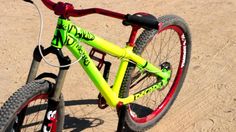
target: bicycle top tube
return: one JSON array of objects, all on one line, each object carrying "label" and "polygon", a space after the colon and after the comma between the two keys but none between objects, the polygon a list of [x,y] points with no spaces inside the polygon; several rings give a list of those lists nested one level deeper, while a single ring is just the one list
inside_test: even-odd
[{"label": "bicycle top tube", "polygon": [[50,0],[42,0],[42,1],[45,5],[45,6],[54,11],[56,15],[62,16],[66,18],[71,17],[69,16],[75,17],[79,17],[91,14],[95,14],[95,13],[104,15],[116,18],[123,20],[125,19],[125,15],[120,13],[118,13],[103,9],[99,8],[80,9],[80,10],[74,8],[72,4],[68,3],[61,2],[55,3]]}]

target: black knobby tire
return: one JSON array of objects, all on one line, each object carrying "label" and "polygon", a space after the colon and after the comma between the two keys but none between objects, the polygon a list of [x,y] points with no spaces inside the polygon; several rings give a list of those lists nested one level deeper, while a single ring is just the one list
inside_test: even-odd
[{"label": "black knobby tire", "polygon": [[[42,122],[46,112],[48,96],[52,90],[52,85],[50,82],[43,80],[36,80],[32,82],[28,84],[27,84],[16,91],[3,105],[0,110],[0,131],[12,131],[12,129],[14,125],[18,118],[16,117],[20,117],[23,110],[26,110],[24,116],[25,114],[24,120],[22,126],[18,126],[20,127],[25,131],[40,131],[40,130],[42,126]],[[56,123],[53,124],[55,129],[59,132],[62,131],[64,122],[64,101],[62,96],[61,96],[57,110],[56,119]],[[33,122],[28,122],[31,121]]]},{"label": "black knobby tire", "polygon": [[[160,65],[165,62],[169,62],[171,66],[172,72],[171,78],[168,84],[165,88],[156,91],[143,97],[128,105],[126,112],[125,119],[125,126],[129,128],[126,129],[137,131],[144,131],[150,128],[156,124],[165,114],[173,103],[177,96],[181,88],[187,72],[188,66],[190,61],[191,49],[191,37],[189,29],[187,25],[183,19],[177,16],[173,15],[168,15],[157,18],[160,23],[160,30],[144,30],[137,40],[133,51],[143,57],[156,66]],[[135,64],[129,63],[121,88],[120,97],[126,97],[130,94],[135,93],[157,82],[157,77],[148,76],[144,77],[138,71]],[[135,80],[141,77],[145,78],[139,82]],[[155,47],[158,47],[158,51],[155,51]],[[167,55],[161,55],[166,51]],[[173,54],[173,50],[175,50],[176,54],[172,55]],[[157,57],[154,60],[150,57]],[[159,99],[159,95],[160,97],[160,101],[155,101]],[[176,59],[178,64],[175,64]],[[162,95],[164,99],[161,99]],[[138,82],[136,85],[135,81]],[[175,43],[172,45],[173,41]],[[138,85],[141,87],[139,89]],[[155,44],[152,42],[156,42]],[[148,47],[153,46],[150,48]],[[149,83],[146,85],[144,84]]]}]

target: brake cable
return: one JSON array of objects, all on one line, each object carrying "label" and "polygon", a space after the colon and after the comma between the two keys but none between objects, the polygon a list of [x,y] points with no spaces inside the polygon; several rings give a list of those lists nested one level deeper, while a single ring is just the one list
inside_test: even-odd
[{"label": "brake cable", "polygon": [[34,5],[37,10],[38,13],[40,18],[40,29],[37,42],[38,42],[39,51],[42,58],[45,62],[45,63],[49,65],[49,66],[62,68],[71,66],[75,64],[81,60],[83,56],[82,54],[75,62],[74,60],[74,62],[67,65],[56,65],[49,62],[44,56],[42,52],[42,49],[39,47],[41,47],[41,43],[43,31],[43,27],[44,23],[43,14],[41,10],[38,6],[39,5],[35,4],[32,0],[23,0],[30,3]]}]

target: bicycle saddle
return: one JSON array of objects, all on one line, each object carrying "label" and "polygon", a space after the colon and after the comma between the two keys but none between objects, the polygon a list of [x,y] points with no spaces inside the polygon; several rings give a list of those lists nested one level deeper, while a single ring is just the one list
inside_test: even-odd
[{"label": "bicycle saddle", "polygon": [[125,20],[123,20],[123,24],[126,26],[132,25],[133,26],[139,26],[145,29],[149,30],[154,29],[158,29],[158,26],[159,22],[158,22],[156,17],[150,14],[146,13],[137,13],[132,15],[130,14],[125,15]]}]

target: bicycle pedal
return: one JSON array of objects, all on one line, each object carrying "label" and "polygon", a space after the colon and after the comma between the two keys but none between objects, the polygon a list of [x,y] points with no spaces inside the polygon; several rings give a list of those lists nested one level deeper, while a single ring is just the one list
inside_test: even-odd
[{"label": "bicycle pedal", "polygon": [[101,94],[102,93],[99,93],[98,98],[98,106],[100,109],[104,109],[108,107],[108,106],[105,99],[104,98]]},{"label": "bicycle pedal", "polygon": [[[98,62],[97,67],[100,71],[103,66],[105,58],[106,53],[103,52],[95,48],[92,48],[89,54],[89,55],[91,58],[92,59]],[[100,53],[100,57],[99,55]]]}]

